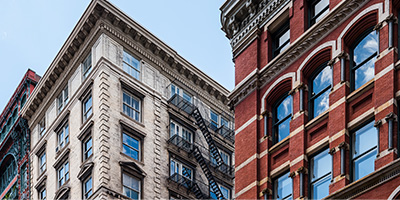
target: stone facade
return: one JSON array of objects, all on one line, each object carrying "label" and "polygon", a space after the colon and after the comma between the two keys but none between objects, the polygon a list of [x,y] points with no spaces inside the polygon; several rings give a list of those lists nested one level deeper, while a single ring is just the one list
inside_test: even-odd
[{"label": "stone facade", "polygon": [[[235,88],[229,96],[231,105],[235,110],[235,148],[236,152],[235,195],[236,199],[271,199],[279,197],[280,178],[290,182],[292,186],[286,188],[292,199],[315,198],[313,188],[315,174],[313,161],[322,151],[333,167],[326,166],[328,183],[323,198],[332,199],[364,198],[381,199],[399,198],[399,158],[398,149],[400,144],[398,123],[399,83],[398,31],[399,1],[361,0],[297,1],[227,0],[221,8],[221,19],[222,27],[231,43],[235,68]],[[324,112],[316,114],[312,111],[318,93],[313,91],[315,77],[322,67],[327,67],[330,83],[326,88],[328,101]],[[373,47],[368,66],[372,66],[367,81],[358,86],[356,80],[367,75],[356,73],[360,66],[367,66],[367,61],[358,64],[357,49],[367,34],[374,38]],[[276,137],[280,132],[277,107],[284,96],[292,99],[288,133],[282,140]],[[364,154],[358,157],[357,145],[369,147],[372,156],[367,164],[357,169],[358,159],[369,157]],[[288,31],[288,46],[277,54],[275,52],[280,46],[280,39],[283,31]],[[371,134],[369,141],[357,142],[362,140],[356,136],[367,126]],[[317,22],[312,23],[313,16],[319,8],[326,9]],[[359,178],[357,173],[363,170],[368,171]],[[362,49],[367,49],[372,46],[364,45]]]},{"label": "stone facade", "polygon": [[[92,1],[61,50],[39,83],[23,112],[31,130],[31,199],[40,199],[45,194],[47,199],[118,199],[134,198],[135,194],[141,199],[197,198],[201,195],[208,199],[210,192],[210,180],[203,168],[193,156],[195,147],[201,150],[202,157],[210,161],[209,144],[196,124],[196,119],[177,103],[182,102],[199,110],[205,122],[210,122],[211,110],[217,114],[220,126],[223,115],[228,122],[215,131],[209,128],[213,144],[229,155],[229,171],[222,171],[208,163],[208,167],[212,172],[211,176],[223,187],[229,189],[229,199],[234,188],[233,171],[234,150],[231,132],[223,133],[222,129],[232,130],[234,126],[227,104],[228,91],[177,54],[169,47],[108,2],[101,0]],[[188,146],[183,146],[175,141],[170,129],[172,121],[187,129],[192,135]],[[138,75],[126,70],[128,55],[138,61],[139,71]],[[193,171],[179,171],[177,176],[172,170],[172,160],[179,162],[183,166],[187,166]],[[91,140],[91,155],[86,159],[85,143]],[[125,188],[134,186],[124,183],[127,179],[138,181],[138,188]],[[172,87],[181,88],[176,96],[171,92]],[[45,170],[40,169],[43,163],[40,159],[45,154]],[[181,100],[186,94],[191,98],[190,103]],[[86,115],[86,105],[90,105],[92,114]],[[40,123],[44,120],[46,129],[41,132]],[[134,110],[140,110],[137,119]],[[138,151],[137,155],[126,150]],[[140,105],[135,108],[134,100]],[[86,72],[87,67],[90,62],[90,70]],[[174,98],[181,101],[172,102]],[[91,184],[86,187],[88,179]],[[86,104],[90,98],[91,104]],[[195,188],[200,188],[201,194]],[[139,148],[132,147],[133,143]]]}]

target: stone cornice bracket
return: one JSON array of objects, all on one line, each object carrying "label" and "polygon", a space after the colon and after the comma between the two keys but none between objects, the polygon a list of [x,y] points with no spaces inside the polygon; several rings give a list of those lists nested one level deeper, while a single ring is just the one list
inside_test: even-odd
[{"label": "stone cornice bracket", "polygon": [[296,171],[292,171],[292,173],[291,171],[288,177],[293,178],[296,176]]},{"label": "stone cornice bracket", "polygon": [[270,188],[266,188],[264,189],[263,189],[261,193],[264,195],[266,194],[267,195],[272,195],[272,190]]},{"label": "stone cornice bracket", "polygon": [[333,156],[336,152],[336,148],[334,147],[330,149],[328,153]]},{"label": "stone cornice bracket", "polygon": [[390,112],[387,116],[386,114],[385,120],[388,121],[390,120],[397,121],[397,115],[392,112]]},{"label": "stone cornice bracket", "polygon": [[382,120],[379,120],[374,123],[374,127],[380,127],[382,124]]},{"label": "stone cornice bracket", "polygon": [[339,144],[338,147],[340,149],[349,150],[350,148],[349,144],[345,142],[343,142]]},{"label": "stone cornice bracket", "polygon": [[288,94],[291,95],[292,95],[298,91],[300,90],[298,89],[306,89],[306,85],[302,82],[301,83],[296,86],[296,87],[291,90],[290,90]]},{"label": "stone cornice bracket", "polygon": [[376,31],[381,29],[383,24],[383,22],[385,22],[385,20],[381,22],[380,22],[374,26],[373,30]]},{"label": "stone cornice bracket", "polygon": [[384,19],[383,22],[387,22],[392,21],[395,23],[397,23],[397,17],[392,14],[394,13],[392,13]]},{"label": "stone cornice bracket", "polygon": [[344,59],[349,60],[350,59],[349,54],[343,51],[336,56],[336,57],[340,59],[342,58],[346,58]]},{"label": "stone cornice bracket", "polygon": [[307,174],[308,174],[308,169],[303,166],[301,166],[301,167],[297,169],[297,173],[300,174],[300,173]]}]

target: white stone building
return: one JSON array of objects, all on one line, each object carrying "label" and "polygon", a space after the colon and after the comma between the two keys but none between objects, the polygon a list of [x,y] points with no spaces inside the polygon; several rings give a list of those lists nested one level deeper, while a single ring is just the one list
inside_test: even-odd
[{"label": "white stone building", "polygon": [[31,199],[108,199],[117,198],[128,199],[210,198],[223,195],[227,198],[232,198],[234,186],[234,138],[232,114],[226,104],[228,91],[179,55],[172,49],[106,0],[94,0],[90,4],[76,26],[40,81],[22,111],[23,117],[27,119],[31,132],[30,179]]}]

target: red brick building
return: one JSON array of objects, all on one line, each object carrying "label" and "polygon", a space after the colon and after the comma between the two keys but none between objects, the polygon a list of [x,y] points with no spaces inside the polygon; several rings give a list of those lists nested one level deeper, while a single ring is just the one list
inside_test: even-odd
[{"label": "red brick building", "polygon": [[370,198],[377,199],[400,198],[400,161],[398,151],[400,145],[398,120],[400,91],[398,50],[400,45],[398,19],[400,8],[400,0],[269,0],[228,0],[221,7],[221,16],[222,28],[230,40],[235,64],[235,88],[230,96],[232,106],[235,110],[235,197],[239,199],[272,198],[282,199],[299,198],[319,199],[324,198],[345,199],[350,198],[365,199]]},{"label": "red brick building", "polygon": [[25,119],[21,117],[20,112],[40,78],[34,71],[28,69],[0,116],[0,199],[29,199],[30,187],[30,162],[29,158],[30,142],[30,134],[28,125]]}]

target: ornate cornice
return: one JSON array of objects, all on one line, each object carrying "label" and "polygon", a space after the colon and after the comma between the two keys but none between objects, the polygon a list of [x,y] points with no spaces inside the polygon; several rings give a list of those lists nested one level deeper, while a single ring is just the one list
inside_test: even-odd
[{"label": "ornate cornice", "polygon": [[[187,84],[191,81],[200,88],[198,92],[211,101],[217,100],[227,104],[229,91],[222,86],[182,57],[179,54],[124,13],[106,0],[93,0],[88,7],[59,52],[32,93],[32,98],[28,99],[26,106],[22,111],[23,117],[30,119],[56,83],[64,71],[73,64],[80,51],[87,39],[92,36],[95,29],[102,28],[119,37],[125,35],[123,41],[132,46],[133,42],[140,44],[140,48],[134,48],[139,52],[148,58],[154,57],[150,59],[168,73],[178,73],[182,75],[181,78],[176,78]],[[108,23],[97,23],[101,20]],[[112,25],[107,27],[106,24]],[[190,81],[182,80],[189,79]]]},{"label": "ornate cornice", "polygon": [[343,1],[333,9],[330,12],[327,16],[307,30],[302,36],[292,43],[290,47],[280,54],[266,65],[266,66],[249,77],[246,80],[233,90],[229,96],[230,102],[230,106],[233,107],[243,100],[249,94],[256,89],[259,89],[267,84],[311,48],[324,38],[328,34],[336,28],[341,23],[349,17],[368,1],[366,0],[346,0],[348,1]]}]

